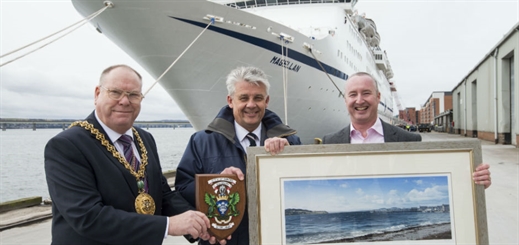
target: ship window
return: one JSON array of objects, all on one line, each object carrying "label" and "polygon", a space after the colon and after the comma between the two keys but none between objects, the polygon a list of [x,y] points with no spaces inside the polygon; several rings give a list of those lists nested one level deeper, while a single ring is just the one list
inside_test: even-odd
[{"label": "ship window", "polygon": [[253,0],[251,1],[247,1],[245,2],[248,8],[255,6],[255,1]]},{"label": "ship window", "polygon": [[288,4],[288,0],[278,0],[278,4],[281,5],[287,5]]},{"label": "ship window", "polygon": [[298,4],[299,0],[289,0],[289,4]]},{"label": "ship window", "polygon": [[266,0],[267,4],[268,5],[272,6],[273,5],[277,5],[277,0]]},{"label": "ship window", "polygon": [[236,4],[238,7],[239,8],[245,8],[245,3],[243,2],[236,2]]}]

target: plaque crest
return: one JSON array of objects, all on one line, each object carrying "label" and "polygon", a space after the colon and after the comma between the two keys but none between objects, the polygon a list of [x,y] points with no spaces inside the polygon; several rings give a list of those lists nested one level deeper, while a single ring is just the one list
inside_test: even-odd
[{"label": "plaque crest", "polygon": [[245,210],[246,199],[245,192],[245,181],[240,181],[236,175],[208,174],[196,174],[196,200],[197,210],[206,214],[210,221],[211,226],[209,232],[219,240],[225,239],[234,232],[242,220]]}]

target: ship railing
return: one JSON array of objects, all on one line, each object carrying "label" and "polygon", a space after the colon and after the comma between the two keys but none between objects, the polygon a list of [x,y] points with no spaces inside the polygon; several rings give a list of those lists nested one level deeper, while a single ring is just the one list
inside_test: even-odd
[{"label": "ship railing", "polygon": [[224,5],[234,8],[239,9],[243,9],[259,7],[276,6],[282,5],[303,4],[311,4],[334,3],[350,3],[352,0],[250,0],[248,1],[235,1],[227,3]]}]

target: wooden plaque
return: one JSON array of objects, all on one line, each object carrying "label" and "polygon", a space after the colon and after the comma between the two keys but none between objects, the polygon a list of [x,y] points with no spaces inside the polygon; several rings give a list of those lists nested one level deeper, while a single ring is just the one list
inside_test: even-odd
[{"label": "wooden plaque", "polygon": [[234,232],[242,220],[245,210],[246,203],[245,180],[241,181],[235,175],[213,174],[196,174],[196,207],[198,211],[206,214],[210,221],[210,227],[209,232],[219,240],[225,239]]}]

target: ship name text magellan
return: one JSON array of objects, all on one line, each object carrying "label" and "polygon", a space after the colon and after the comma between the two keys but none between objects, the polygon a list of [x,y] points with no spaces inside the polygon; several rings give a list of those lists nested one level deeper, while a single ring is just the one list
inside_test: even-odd
[{"label": "ship name text magellan", "polygon": [[276,56],[275,56],[271,59],[270,63],[273,64],[287,68],[289,70],[291,70],[297,72],[300,70],[301,66],[293,62],[291,62],[285,59],[282,59]]}]

